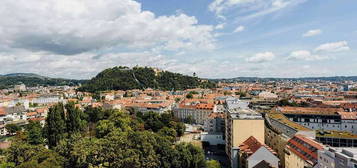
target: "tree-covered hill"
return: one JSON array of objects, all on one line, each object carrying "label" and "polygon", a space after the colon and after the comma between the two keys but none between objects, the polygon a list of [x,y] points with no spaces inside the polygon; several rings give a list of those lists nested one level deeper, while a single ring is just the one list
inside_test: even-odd
[{"label": "tree-covered hill", "polygon": [[167,90],[180,90],[200,87],[205,88],[213,87],[216,85],[214,83],[203,81],[197,77],[194,77],[171,72],[167,71],[159,71],[149,67],[137,67],[131,68],[119,66],[119,67],[110,68],[100,72],[97,76],[93,78],[78,90],[92,92],[110,90],[119,90],[142,89],[149,88]]},{"label": "tree-covered hill", "polygon": [[16,73],[18,74],[14,74],[0,75],[0,89],[9,88],[13,87],[15,85],[20,84],[24,84],[27,86],[31,87],[40,85],[43,86],[52,86],[71,85],[79,85],[77,84],[87,82],[84,80],[75,80],[69,79],[55,78],[51,78],[38,75],[29,73]]}]

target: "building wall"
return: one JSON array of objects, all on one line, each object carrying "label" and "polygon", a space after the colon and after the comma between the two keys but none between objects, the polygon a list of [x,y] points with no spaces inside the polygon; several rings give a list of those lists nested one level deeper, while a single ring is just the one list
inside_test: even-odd
[{"label": "building wall", "polygon": [[257,164],[263,160],[264,160],[269,163],[270,163],[271,166],[274,167],[278,168],[279,166],[279,159],[268,150],[264,147],[263,146],[260,148],[253,154],[247,159],[247,167],[250,168],[254,167]]},{"label": "building wall", "polygon": [[204,131],[206,132],[215,133],[219,132],[223,133],[224,131],[224,127],[225,123],[224,118],[218,118],[220,117],[214,118],[210,118],[208,117],[204,122]]},{"label": "building wall", "polygon": [[311,129],[316,130],[330,130],[345,131],[357,134],[357,120],[344,120],[339,116],[331,116],[325,115],[327,116],[317,115],[309,115],[311,116],[303,115],[297,115],[287,114],[287,116],[290,120],[298,123],[299,124]]},{"label": "building wall", "polygon": [[319,150],[318,153],[318,162],[316,168],[335,168],[335,162],[334,153],[330,152],[329,151],[324,149],[325,150]]},{"label": "building wall", "polygon": [[354,134],[357,134],[357,120],[340,120],[342,121],[341,125],[341,129],[343,129],[345,131],[350,132]]},{"label": "building wall", "polygon": [[189,117],[190,116],[194,119],[197,124],[204,124],[204,122],[207,118],[209,114],[213,112],[213,110],[196,109],[182,108],[176,108],[172,111],[174,111],[174,115],[181,120],[183,120]]},{"label": "building wall", "polygon": [[291,151],[289,149],[285,149],[287,150],[287,153],[285,155],[285,168],[304,168],[305,166],[310,167],[312,167],[312,165],[310,165],[306,162]]},{"label": "building wall", "polygon": [[223,134],[213,134],[201,133],[201,141],[209,142],[211,146],[212,145],[225,144],[225,142],[223,138]]},{"label": "building wall", "polygon": [[233,161],[232,154],[232,150],[233,148],[237,148],[247,139],[251,136],[254,136],[259,142],[264,143],[265,143],[264,134],[265,129],[264,120],[262,119],[253,120],[251,119],[235,119],[227,118],[226,125],[226,131],[225,129],[226,134],[225,138],[226,144],[226,153],[230,160]]},{"label": "building wall", "polygon": [[336,167],[341,168],[347,168],[349,163],[349,159],[343,155],[339,154],[336,154],[335,157],[335,161]]},{"label": "building wall", "polygon": [[279,160],[280,158],[280,163],[282,167],[285,167],[285,154],[284,150],[289,139],[290,138],[282,134],[279,134],[273,130],[272,130],[268,127],[266,127],[265,132],[265,139],[266,145],[267,145],[273,149],[278,155]]},{"label": "building wall", "polygon": [[257,140],[263,144],[265,144],[264,134],[265,128],[264,121],[263,119],[259,120],[250,120],[240,119],[237,119],[233,120],[233,128],[232,133],[233,141],[232,143],[234,147],[239,147],[239,145],[240,145],[251,136],[254,136]]}]

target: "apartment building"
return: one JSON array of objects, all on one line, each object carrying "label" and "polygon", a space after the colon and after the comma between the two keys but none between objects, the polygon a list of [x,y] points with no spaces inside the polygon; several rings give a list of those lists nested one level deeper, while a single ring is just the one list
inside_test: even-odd
[{"label": "apartment building", "polygon": [[174,107],[173,110],[174,116],[183,121],[184,120],[188,118],[192,118],[196,124],[204,124],[204,122],[211,113],[215,111],[216,107],[213,103],[207,103],[189,104],[182,103],[177,106],[179,107]]},{"label": "apartment building", "polygon": [[13,106],[15,107],[10,107],[4,108],[6,107],[0,107],[0,135],[5,135],[8,133],[4,126],[7,124],[12,124],[23,125],[27,124],[27,118],[26,111],[24,107],[25,106]]},{"label": "apartment building", "polygon": [[269,113],[265,115],[266,122],[264,123],[266,124],[265,129],[265,140],[266,144],[270,147],[275,151],[276,151],[280,160],[280,165],[281,167],[285,167],[285,148],[289,140],[297,134],[299,134],[307,136],[313,138],[315,137],[315,131],[300,125],[292,121],[291,121],[282,114],[280,113]]},{"label": "apartment building", "polygon": [[357,134],[357,117],[356,113],[344,112],[342,108],[326,108],[294,107],[278,107],[277,110],[285,115],[290,120],[298,123],[299,124],[314,130],[330,130],[345,131]]},{"label": "apartment building", "polygon": [[318,163],[315,168],[356,168],[357,166],[357,149],[355,148],[339,148],[327,147],[318,151]]},{"label": "apartment building", "polygon": [[328,145],[332,147],[357,147],[357,135],[349,132],[341,131],[327,131],[319,130],[321,131],[316,131],[316,140],[325,145]]},{"label": "apartment building", "polygon": [[257,139],[252,136],[245,140],[239,147],[239,167],[242,168],[253,168],[263,161],[265,161],[269,166],[278,168],[279,166],[279,160],[277,156],[276,157],[277,153],[274,151],[268,146],[259,142]]},{"label": "apartment building", "polygon": [[247,139],[252,136],[256,138],[259,142],[264,144],[265,141],[264,136],[264,120],[262,115],[253,110],[247,109],[242,109],[236,108],[238,109],[229,109],[227,113],[225,130],[226,144],[226,153],[230,159],[232,168],[238,167],[239,159],[239,146]]},{"label": "apartment building", "polygon": [[323,146],[315,141],[302,135],[296,135],[291,139],[289,140],[285,150],[285,167],[288,168],[299,168],[314,167],[317,163],[318,162],[317,151],[323,149]]}]

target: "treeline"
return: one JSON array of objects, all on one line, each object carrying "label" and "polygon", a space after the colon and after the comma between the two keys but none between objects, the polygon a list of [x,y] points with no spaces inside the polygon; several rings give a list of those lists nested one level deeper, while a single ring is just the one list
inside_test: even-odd
[{"label": "treeline", "polygon": [[74,86],[81,84],[79,83],[84,83],[87,81],[83,80],[74,80],[66,79],[46,78],[37,77],[17,76],[0,76],[0,89],[10,88],[18,84],[24,84],[29,87],[32,87],[40,85],[41,86],[61,86],[65,85]]},{"label": "treeline", "polygon": [[205,162],[203,150],[188,143],[176,143],[175,139],[183,134],[185,127],[182,123],[177,121],[171,114],[159,114],[151,112],[143,114],[142,113],[130,114],[119,111],[101,109],[88,107],[83,111],[75,107],[74,103],[65,104],[58,104],[50,108],[44,129],[38,122],[32,122],[26,127],[24,131],[18,131],[16,137],[13,141],[10,148],[1,152],[2,155],[0,167],[37,168],[59,168],[63,167],[68,168],[88,168],[86,167],[99,168],[107,167],[116,168],[139,168],[143,167],[148,168],[202,168],[210,165],[210,162]]},{"label": "treeline", "polygon": [[183,75],[178,73],[174,73],[166,71],[155,72],[154,68],[146,67],[135,67],[131,69],[127,67],[120,67],[109,68],[101,72],[95,77],[91,79],[88,83],[79,88],[80,91],[85,91],[92,92],[110,90],[120,90],[143,89],[148,88],[166,90],[181,90],[200,87],[205,88],[210,88],[215,87],[215,83],[207,81],[202,82],[199,78]]}]

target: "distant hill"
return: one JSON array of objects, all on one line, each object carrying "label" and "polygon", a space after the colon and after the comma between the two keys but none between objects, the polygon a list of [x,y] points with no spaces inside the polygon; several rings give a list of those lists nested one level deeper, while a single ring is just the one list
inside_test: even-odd
[{"label": "distant hill", "polygon": [[7,74],[2,76],[11,77],[32,77],[41,78],[45,79],[43,78],[47,78],[49,77],[45,77],[37,74],[31,73],[10,73],[12,74]]},{"label": "distant hill", "polygon": [[13,74],[0,75],[0,89],[9,88],[13,87],[14,85],[21,84],[25,84],[25,85],[30,87],[37,86],[52,86],[71,85],[77,85],[80,83],[84,83],[87,81],[85,80],[74,80],[70,79],[54,78],[46,77],[31,73],[11,73]]},{"label": "distant hill", "polygon": [[85,91],[92,92],[110,90],[120,90],[141,89],[150,88],[154,89],[169,90],[180,90],[200,87],[205,88],[210,87],[214,87],[215,85],[213,82],[203,81],[197,77],[188,76],[177,73],[166,71],[160,71],[156,69],[148,67],[136,67],[132,68],[124,67],[119,66],[119,67],[110,68],[100,72],[97,76],[93,78],[79,89],[81,91]]},{"label": "distant hill", "polygon": [[357,81],[357,76],[335,76],[331,77],[311,77],[293,78],[268,78],[250,77],[238,77],[234,78],[218,79],[209,79],[210,81],[219,82],[219,81],[224,82],[236,82],[240,81],[253,82],[280,81],[329,81],[333,82],[348,81]]}]

